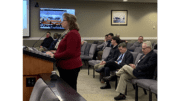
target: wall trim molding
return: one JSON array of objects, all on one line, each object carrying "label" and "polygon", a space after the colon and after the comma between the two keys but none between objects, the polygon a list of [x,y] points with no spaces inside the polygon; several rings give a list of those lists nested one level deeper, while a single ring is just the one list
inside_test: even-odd
[{"label": "wall trim molding", "polygon": [[[104,37],[82,37],[83,40],[104,40]],[[122,40],[137,40],[139,38],[137,37],[121,37]],[[144,37],[144,40],[157,40],[157,37]]]},{"label": "wall trim molding", "polygon": [[[81,37],[82,40],[104,40],[104,37]],[[136,40],[139,38],[137,37],[121,37],[122,40]],[[23,40],[39,40],[39,38],[41,37],[32,37],[28,38],[23,38]],[[144,37],[144,40],[157,40],[157,37]],[[40,40],[44,40],[45,37],[42,37]]]}]

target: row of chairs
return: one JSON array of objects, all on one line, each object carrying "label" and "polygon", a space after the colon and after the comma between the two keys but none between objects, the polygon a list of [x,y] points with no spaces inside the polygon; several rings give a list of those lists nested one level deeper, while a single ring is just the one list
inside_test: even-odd
[{"label": "row of chairs", "polygon": [[[152,101],[152,93],[157,94],[157,67],[154,74],[154,78],[152,79],[136,79],[128,80],[129,83],[132,83],[135,90],[135,101],[138,101],[138,87],[144,88],[143,89],[145,94],[147,94],[146,90],[150,91],[149,92],[149,101]],[[89,68],[92,67],[94,67],[94,65],[99,63],[106,58],[109,54],[111,48],[110,47],[106,47],[103,52],[102,56],[102,60],[92,60],[93,55],[95,52],[97,44],[96,46],[96,44],[86,43],[81,47],[81,59],[85,61],[84,62],[88,65],[88,76],[89,74]],[[140,47],[136,47],[134,51],[135,52],[130,52],[133,54],[134,62],[135,63],[137,62],[142,54],[142,48]],[[93,78],[95,78],[95,69],[93,68]],[[115,89],[117,86],[117,82],[118,82],[116,78]],[[127,86],[126,88],[126,95],[127,93]],[[156,52],[157,54],[157,50],[153,50]]]},{"label": "row of chairs", "polygon": [[[147,94],[146,90],[150,91],[149,92],[149,101],[153,100],[152,99],[152,93],[157,94],[157,81],[156,79],[150,80],[152,79],[131,79],[133,80],[128,80],[129,83],[132,83],[136,93],[135,94],[135,100],[138,101],[138,92],[137,88],[139,87],[143,88],[145,94]],[[134,51],[135,52],[130,52],[133,54],[134,62],[134,63],[137,62],[142,54],[142,50],[141,47],[136,47]],[[92,57],[91,55],[91,60],[89,57],[88,64],[88,76],[89,74],[89,67],[92,67],[90,66],[94,67],[94,65],[99,63],[102,61],[100,60],[92,60],[91,61]],[[103,52],[102,56],[102,60],[104,60],[109,54],[111,48],[110,47],[106,47]],[[87,47],[91,48],[92,48],[89,43],[85,43],[89,45],[86,47],[86,50],[86,51],[89,49]],[[93,79],[95,76],[95,71],[93,67]],[[117,86],[117,80],[116,78],[115,89]],[[157,75],[153,76],[156,78],[157,78]],[[127,93],[127,86],[126,88],[126,95]],[[156,52],[157,54],[157,50],[153,50]],[[156,73],[154,74],[157,74],[157,70]],[[86,52],[84,52],[84,53],[88,53]],[[93,49],[95,50],[94,47]],[[142,81],[144,82],[141,82]],[[150,85],[147,85],[148,84]]]},{"label": "row of chairs", "polygon": [[33,90],[31,94],[30,99],[29,101],[60,101],[58,97],[54,94],[48,86],[42,79],[43,78],[39,78],[36,82],[34,86]]},{"label": "row of chairs", "polygon": [[[94,44],[85,42],[81,47],[81,56],[80,56],[82,60],[86,66],[88,65],[88,61],[91,60],[92,60],[93,56],[94,55],[96,50],[97,44]],[[89,74],[89,65],[88,67],[88,76]]]}]

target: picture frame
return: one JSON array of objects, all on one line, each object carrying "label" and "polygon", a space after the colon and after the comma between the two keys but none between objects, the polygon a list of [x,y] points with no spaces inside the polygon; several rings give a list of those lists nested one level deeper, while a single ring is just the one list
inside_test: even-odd
[{"label": "picture frame", "polygon": [[128,18],[128,10],[111,10],[111,26],[127,26]]}]

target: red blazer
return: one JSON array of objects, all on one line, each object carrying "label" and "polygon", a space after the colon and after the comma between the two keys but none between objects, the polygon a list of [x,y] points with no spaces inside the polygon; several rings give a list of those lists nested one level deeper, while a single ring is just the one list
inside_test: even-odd
[{"label": "red blazer", "polygon": [[55,54],[54,53],[54,57],[56,60],[56,64],[58,67],[59,69],[59,67],[63,69],[74,69],[82,66],[82,62],[80,57],[81,53],[81,39],[80,35],[78,31],[74,29],[75,30],[72,30],[68,33],[67,34],[61,41],[58,46],[58,48]]}]

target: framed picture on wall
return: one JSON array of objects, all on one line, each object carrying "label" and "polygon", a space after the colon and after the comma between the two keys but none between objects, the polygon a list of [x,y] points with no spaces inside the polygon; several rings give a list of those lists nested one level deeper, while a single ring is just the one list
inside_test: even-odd
[{"label": "framed picture on wall", "polygon": [[114,26],[127,26],[128,16],[128,11],[126,10],[111,10],[111,25]]}]

